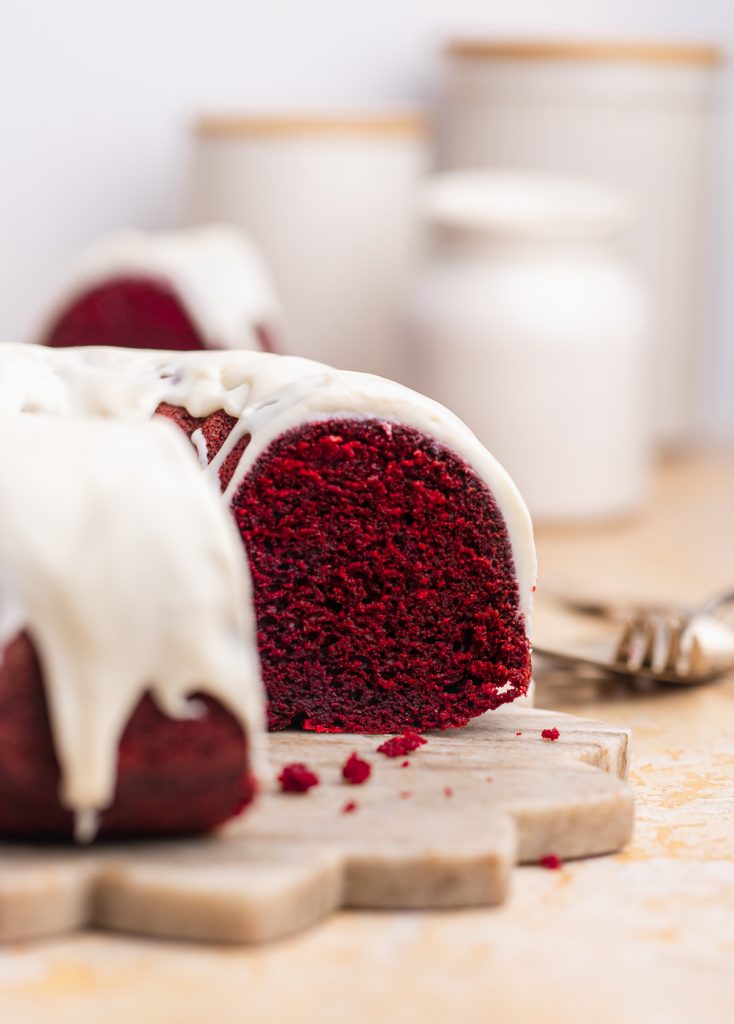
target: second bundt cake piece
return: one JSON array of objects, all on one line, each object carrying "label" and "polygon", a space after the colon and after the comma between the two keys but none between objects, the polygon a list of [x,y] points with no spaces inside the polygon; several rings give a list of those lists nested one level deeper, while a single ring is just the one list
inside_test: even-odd
[{"label": "second bundt cake piece", "polygon": [[164,232],[118,231],[97,240],[79,255],[35,332],[35,341],[54,347],[98,345],[178,351],[227,348],[271,351],[279,349],[280,312],[267,268],[252,242],[234,227],[210,226]]}]

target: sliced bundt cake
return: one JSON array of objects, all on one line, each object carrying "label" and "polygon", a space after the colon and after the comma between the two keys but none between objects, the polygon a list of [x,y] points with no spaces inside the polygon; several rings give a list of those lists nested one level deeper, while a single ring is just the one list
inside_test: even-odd
[{"label": "sliced bundt cake", "polygon": [[398,385],[371,376],[341,372],[304,360],[249,352],[163,354],[97,349],[58,351],[33,347],[0,347],[0,387],[9,388],[15,407],[118,417],[167,417],[189,436],[208,477],[223,491],[224,501],[233,513],[249,558],[261,661],[271,728],[298,727],[322,731],[384,732],[456,726],[525,694],[531,676],[527,622],[535,579],[535,556],[529,515],[512,481],[467,428],[446,409]]}]

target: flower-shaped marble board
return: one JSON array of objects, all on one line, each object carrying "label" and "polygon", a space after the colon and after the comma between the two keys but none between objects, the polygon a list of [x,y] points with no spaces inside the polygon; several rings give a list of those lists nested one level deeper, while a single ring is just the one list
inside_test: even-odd
[{"label": "flower-shaped marble board", "polygon": [[[483,715],[464,729],[426,734],[427,743],[405,756],[389,758],[375,750],[386,737],[285,732],[270,736],[271,778],[266,780],[259,801],[236,822],[217,834],[196,840],[93,846],[86,848],[0,845],[0,941],[24,940],[90,927],[199,941],[239,943],[265,942],[308,927],[339,908],[439,908],[495,905],[505,898],[514,866],[547,858],[577,858],[617,851],[630,839],[634,817],[633,794],[627,783],[630,735],[623,730],[571,716],[524,708]],[[280,793],[276,779],[284,764],[303,761],[318,774],[321,783],[304,794]],[[363,785],[349,785],[340,770],[352,751],[372,764],[372,775]],[[541,733],[556,728],[556,740],[543,739]]]}]

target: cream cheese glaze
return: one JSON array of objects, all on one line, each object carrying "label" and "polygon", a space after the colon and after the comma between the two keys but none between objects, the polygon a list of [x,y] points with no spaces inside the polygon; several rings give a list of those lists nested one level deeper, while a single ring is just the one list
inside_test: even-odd
[{"label": "cream cheese glaze", "polygon": [[[54,742],[61,771],[61,803],[75,813],[78,839],[93,838],[97,813],[110,804],[114,793],[118,743],[130,715],[146,691],[165,714],[187,718],[201,711],[186,695],[201,690],[221,702],[243,725],[256,763],[262,758],[264,708],[248,567],[236,528],[179,430],[164,420],[130,422],[65,414],[118,410],[121,394],[112,361],[96,355],[90,363],[73,352],[48,361],[34,347],[0,346],[0,649],[23,628],[30,634],[42,666]],[[142,384],[150,358],[129,371]],[[101,387],[100,404],[92,399],[95,386]],[[133,417],[147,407],[144,401],[132,410]],[[28,410],[41,415],[11,415]]]},{"label": "cream cheese glaze", "polygon": [[[216,482],[222,463],[244,433],[252,437],[224,494],[227,505],[257,458],[279,434],[301,423],[325,418],[363,416],[403,423],[425,432],[457,452],[488,486],[506,522],[514,560],[522,612],[529,621],[537,568],[531,520],[523,499],[507,473],[461,420],[439,404],[400,385],[372,375],[334,369],[306,359],[243,351],[195,352],[176,353],[106,348],[47,349],[39,346],[0,345],[0,414],[25,411],[149,419],[161,401],[184,407],[192,416],[203,417],[221,408],[239,421],[230,436],[204,472]],[[204,438],[195,441],[202,462]]]},{"label": "cream cheese glaze", "polygon": [[268,270],[257,249],[244,234],[228,226],[214,225],[177,231],[148,233],[134,230],[117,231],[91,244],[77,259],[60,291],[34,332],[33,339],[43,341],[58,318],[86,292],[106,282],[120,277],[147,278],[170,285],[209,348],[256,349],[261,348],[254,326],[263,324],[277,327],[279,336],[283,334],[282,315]]}]

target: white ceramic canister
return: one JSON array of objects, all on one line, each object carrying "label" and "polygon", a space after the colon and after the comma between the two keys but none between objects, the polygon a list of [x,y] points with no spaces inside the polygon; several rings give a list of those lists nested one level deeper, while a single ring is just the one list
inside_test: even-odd
[{"label": "white ceramic canister", "polygon": [[436,176],[426,187],[423,205],[428,231],[426,260],[408,299],[401,380],[447,405],[464,420],[510,472],[537,520],[578,521],[621,516],[634,510],[644,498],[649,476],[649,320],[646,296],[626,256],[625,241],[632,219],[629,206],[621,196],[603,187],[571,179],[497,172],[457,172]]},{"label": "white ceramic canister", "polygon": [[704,284],[707,280],[705,230],[713,71],[721,56],[715,48],[704,46],[561,42],[515,42],[474,39],[452,42],[447,49],[440,142],[441,169],[508,168],[587,176],[622,189],[634,197],[639,213],[633,249],[650,290],[656,318],[654,415],[656,437],[667,445],[689,441],[697,426],[697,396],[706,325]]},{"label": "white ceramic canister", "polygon": [[206,117],[198,125],[186,214],[189,223],[228,221],[244,228],[260,245],[272,271],[288,324],[288,351],[343,367],[394,376],[400,311],[415,259],[415,192],[428,164],[426,121],[416,112],[354,115]]}]

